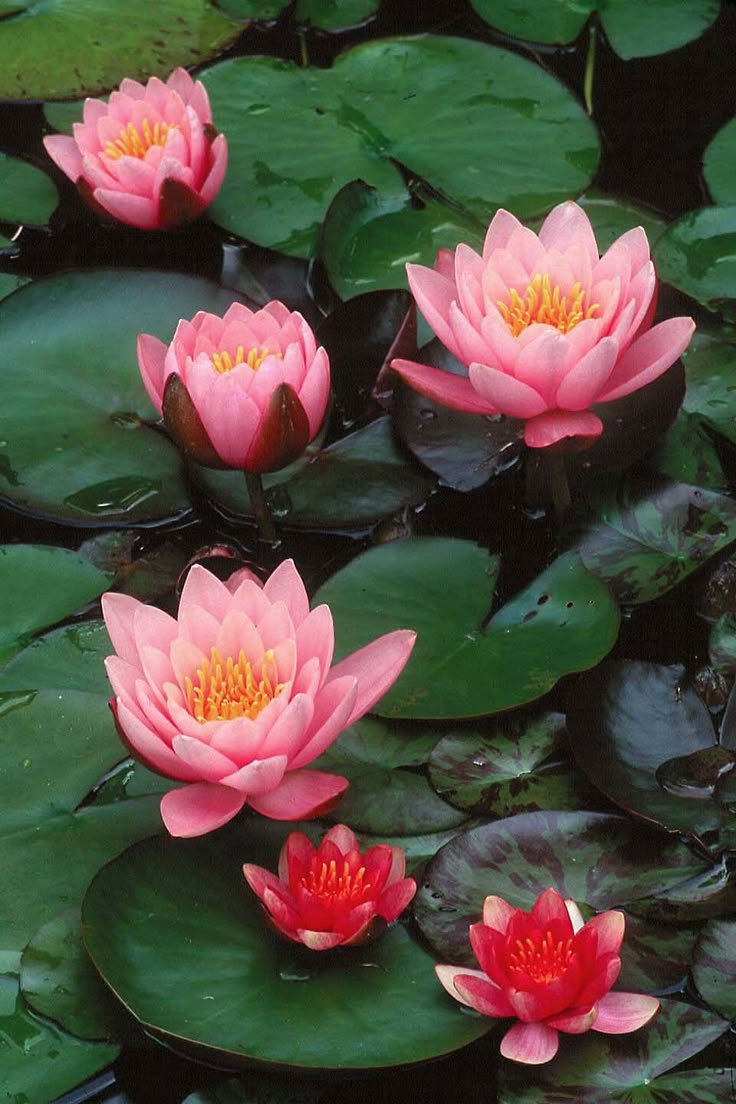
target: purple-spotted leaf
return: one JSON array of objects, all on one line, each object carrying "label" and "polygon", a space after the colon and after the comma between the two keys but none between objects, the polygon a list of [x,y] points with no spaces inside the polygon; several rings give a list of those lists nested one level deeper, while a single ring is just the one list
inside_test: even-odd
[{"label": "purple-spotted leaf", "polygon": [[620,953],[622,967],[616,986],[620,990],[655,993],[683,983],[687,976],[693,948],[700,929],[700,924],[669,926],[654,923],[627,912],[626,919],[625,936]]},{"label": "purple-spotted leaf", "polygon": [[731,1020],[736,1020],[736,919],[711,920],[703,929],[694,949],[692,971],[695,984],[701,996],[714,1010]]},{"label": "purple-spotted leaf", "polygon": [[553,886],[560,894],[596,910],[618,907],[646,895],[654,895],[703,870],[705,864],[695,859],[686,847],[623,817],[587,812],[536,812],[496,821],[459,834],[435,855],[428,867],[424,882],[418,891],[413,908],[418,924],[442,961],[470,966],[474,961],[468,940],[468,925],[480,919],[484,899],[489,893],[501,896],[517,907],[529,909],[541,892]]}]

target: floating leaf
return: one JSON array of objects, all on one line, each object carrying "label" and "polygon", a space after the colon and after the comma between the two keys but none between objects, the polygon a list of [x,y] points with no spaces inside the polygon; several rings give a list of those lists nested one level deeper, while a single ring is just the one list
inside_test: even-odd
[{"label": "floating leaf", "polygon": [[97,597],[108,587],[111,576],[99,570],[78,554],[68,549],[49,546],[16,544],[0,546],[0,591],[3,595],[3,619],[0,628],[0,663],[4,662],[27,644],[34,633],[76,612],[79,608]]},{"label": "floating leaf", "polygon": [[220,1068],[261,1062],[288,1068],[357,1070],[399,1065],[438,1057],[470,1042],[486,1031],[488,1024],[449,1005],[437,985],[430,956],[397,924],[369,948],[349,949],[342,955],[308,953],[273,933],[265,923],[259,904],[242,879],[241,868],[244,859],[275,870],[278,851],[290,827],[256,818],[200,840],[150,839],[126,852],[96,875],[82,906],[85,944],[106,982],[146,1028],[179,1046],[195,1044]]},{"label": "floating leaf", "polygon": [[79,554],[99,568],[116,574],[114,588],[145,602],[157,599],[173,589],[181,573],[188,564],[190,556],[183,546],[172,541],[157,543],[137,555],[136,551],[140,545],[140,538],[131,530],[113,530],[100,533],[84,542],[79,548]]},{"label": "floating leaf", "polygon": [[365,22],[375,14],[380,4],[380,0],[297,0],[295,11],[295,21],[307,23],[324,30],[335,31],[355,26]]},{"label": "floating leaf", "polygon": [[632,914],[627,914],[624,940],[620,953],[622,967],[615,987],[623,991],[644,992],[660,992],[665,989],[683,985],[687,977],[693,948],[701,925],[696,924],[667,927],[661,924],[655,924]]},{"label": "floating leaf", "polygon": [[0,23],[0,98],[14,100],[50,100],[69,99],[111,91],[124,77],[147,80],[153,73],[164,78],[177,66],[193,66],[225,49],[242,30],[203,0],[160,0],[153,9],[143,0],[107,0],[102,6],[94,0],[66,0],[49,4],[34,0],[20,0]]},{"label": "floating leaf", "polygon": [[717,132],[708,145],[703,156],[703,174],[714,203],[725,205],[736,203],[736,189],[733,176],[733,166],[736,155],[736,118],[732,118]]},{"label": "floating leaf", "polygon": [[461,718],[493,713],[537,698],[550,689],[561,675],[593,665],[611,649],[618,630],[618,610],[607,589],[581,568],[575,557],[562,557],[505,606],[486,624],[500,562],[471,542],[444,538],[415,538],[373,548],[352,561],[320,588],[315,600],[329,603],[335,619],[338,655],[346,655],[382,633],[398,628],[413,628],[419,637],[406,670],[375,710],[384,716],[423,718]]},{"label": "floating leaf", "polygon": [[90,621],[61,628],[39,637],[0,669],[0,690],[32,690],[44,687],[57,687],[109,696],[110,689],[103,664],[104,658],[114,652],[103,621]]},{"label": "floating leaf", "polygon": [[728,327],[721,327],[717,330],[701,330],[696,333],[690,346],[683,356],[686,372],[687,388],[683,401],[683,410],[702,419],[732,442],[736,442],[736,384],[733,379],[736,368],[736,334]]},{"label": "floating leaf", "polygon": [[714,1010],[731,1020],[736,1020],[736,921],[732,919],[711,920],[703,929],[694,950],[692,971],[695,984],[701,996]]},{"label": "floating leaf", "polygon": [[703,208],[686,214],[669,227],[656,244],[654,258],[660,278],[689,295],[708,309],[714,311],[728,307],[728,301],[736,298],[736,205]]},{"label": "floating leaf", "polygon": [[390,197],[399,194],[403,180],[392,162],[399,162],[484,223],[500,205],[510,207],[521,217],[540,212],[584,188],[596,167],[598,152],[595,131],[571,93],[539,67],[515,55],[476,41],[434,35],[380,40],[361,44],[339,56],[331,69],[305,68],[270,57],[241,57],[219,63],[203,73],[217,124],[229,137],[229,171],[222,190],[210,209],[212,219],[246,239],[302,257],[314,252],[317,231],[335,194],[348,182],[359,178]]},{"label": "floating leaf", "polygon": [[728,478],[723,469],[714,440],[714,435],[699,415],[691,415],[682,410],[648,460],[652,469],[676,482],[689,484],[703,488],[723,489],[728,486]]},{"label": "floating leaf", "polygon": [[[59,198],[57,190],[49,176],[25,160],[0,152],[0,221],[14,223],[38,225],[46,224],[57,205]],[[5,24],[0,29],[0,52],[2,49],[3,28]]]}]

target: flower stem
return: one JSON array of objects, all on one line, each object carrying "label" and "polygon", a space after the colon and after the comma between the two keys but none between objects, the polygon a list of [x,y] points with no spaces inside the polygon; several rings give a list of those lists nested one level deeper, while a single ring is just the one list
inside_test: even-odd
[{"label": "flower stem", "polygon": [[273,547],[279,543],[274,522],[265,497],[261,474],[245,471],[245,480],[260,538]]},{"label": "flower stem", "polygon": [[593,87],[595,68],[597,37],[597,31],[595,23],[591,22],[589,26],[589,38],[584,77],[584,82],[583,91],[586,110],[589,117],[593,116]]},{"label": "flower stem", "polygon": [[565,464],[565,457],[563,453],[548,451],[545,458],[547,463],[550,495],[558,528],[562,528],[563,521],[571,504],[571,497]]}]

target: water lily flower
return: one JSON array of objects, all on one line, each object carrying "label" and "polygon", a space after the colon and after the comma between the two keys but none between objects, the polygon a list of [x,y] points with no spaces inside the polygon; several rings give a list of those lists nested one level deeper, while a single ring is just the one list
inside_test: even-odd
[{"label": "water lily flower", "polygon": [[489,226],[481,256],[466,244],[438,253],[434,268],[407,264],[408,280],[417,304],[443,344],[470,370],[467,378],[407,360],[393,360],[392,365],[411,386],[429,398],[450,408],[484,415],[498,413],[525,420],[525,444],[542,449],[566,438],[596,439],[604,427],[590,405],[619,399],[655,380],[680,357],[691,339],[695,323],[688,317],[672,318],[651,327],[656,303],[657,282],[645,231],[640,226],[621,235],[600,258],[593,229],[584,210],[572,201],[556,206],[544,221],[538,236],[504,209],[497,212]]},{"label": "water lily flower", "polygon": [[610,991],[619,974],[621,964],[618,954],[624,934],[625,918],[621,911],[605,911],[584,924],[576,902],[564,899],[551,887],[540,895],[529,913],[515,908],[496,895],[485,899],[482,922],[470,925],[470,940],[481,970],[439,964],[435,969],[444,987],[455,999],[489,1017],[516,1017],[518,1021],[506,1033],[499,1048],[505,1057],[526,1064],[540,1064],[551,1060],[558,1050],[558,1032],[581,1034],[590,1029],[607,1034],[630,1033],[647,1023],[659,1009],[659,1001],[652,996]]},{"label": "water lily flower", "polygon": [[310,611],[306,590],[292,560],[282,562],[264,584],[245,568],[224,583],[200,565],[192,566],[183,588],[177,618],[122,593],[106,593],[102,600],[104,618],[116,653],[105,661],[115,697],[111,703],[120,734],[136,758],[156,772],[187,784],[164,794],[161,803],[162,820],[173,836],[198,836],[224,825],[247,804],[266,817],[289,820],[316,816],[332,808],[348,785],[343,777],[305,768],[334,741],[340,732],[370,710],[397,678],[411,653],[416,634],[401,630],[384,635],[332,666],[334,635],[330,609],[323,604]]},{"label": "water lily flower", "polygon": [[348,826],[340,824],[328,830],[317,849],[301,831],[290,832],[280,852],[278,878],[264,868],[251,864],[243,865],[244,876],[259,899],[270,923],[286,938],[318,951],[329,950],[339,945],[352,946],[372,941],[404,910],[416,892],[415,880],[405,877],[405,858],[401,847],[378,844],[361,854],[357,838]]},{"label": "water lily flower", "polygon": [[55,135],[44,138],[45,149],[56,164],[76,185],[85,200],[123,223],[146,230],[167,229],[195,220],[214,199],[224,180],[227,163],[227,141],[213,128],[209,98],[202,83],[194,80],[183,68],[177,68],[165,82],[152,76],[145,86],[128,78],[110,95],[108,103],[88,97],[83,108],[83,122],[74,124],[73,136]]},{"label": "water lily flower", "polygon": [[169,345],[146,333],[138,336],[138,359],[143,381],[150,398],[178,445],[201,464],[259,473],[284,467],[298,457],[317,433],[324,418],[330,391],[329,359],[323,346],[317,347],[313,331],[298,312],[291,312],[280,302],[274,300],[256,312],[239,303],[233,303],[222,317],[200,311],[191,321],[181,320]]}]

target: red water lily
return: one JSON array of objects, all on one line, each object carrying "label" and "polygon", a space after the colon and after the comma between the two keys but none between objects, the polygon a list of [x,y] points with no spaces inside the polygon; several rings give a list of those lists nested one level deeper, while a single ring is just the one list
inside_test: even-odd
[{"label": "red water lily", "polygon": [[280,853],[278,877],[262,867],[245,863],[243,870],[248,883],[259,898],[270,923],[289,940],[302,943],[313,950],[329,950],[339,945],[348,946],[366,943],[374,939],[404,910],[415,894],[416,881],[405,877],[405,858],[401,848],[378,844],[361,854],[357,838],[348,826],[341,824],[328,830],[317,849],[302,832],[290,832]]},{"label": "red water lily", "polygon": [[488,896],[484,902],[483,921],[470,926],[470,941],[482,970],[446,965],[435,966],[440,981],[455,999],[489,1017],[516,1017],[518,1021],[504,1035],[500,1052],[507,1058],[532,1065],[552,1060],[558,1049],[558,1032],[581,1034],[590,1029],[609,1034],[628,1033],[646,1024],[659,1008],[659,1000],[650,996],[610,991],[622,967],[618,953],[624,936],[625,918],[621,911],[605,911],[585,923],[575,902],[564,899],[551,887],[540,895],[530,912],[514,908],[500,897]]}]

